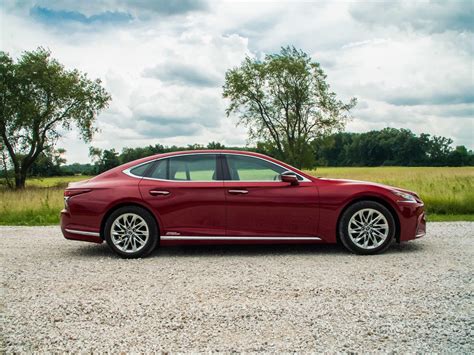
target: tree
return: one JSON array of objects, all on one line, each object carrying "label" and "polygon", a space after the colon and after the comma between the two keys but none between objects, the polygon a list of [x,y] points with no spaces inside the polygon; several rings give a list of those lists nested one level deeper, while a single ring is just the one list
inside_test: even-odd
[{"label": "tree", "polygon": [[428,155],[433,165],[444,165],[446,162],[446,158],[448,154],[453,150],[451,146],[453,142],[452,138],[448,138],[440,136],[434,136],[429,140],[428,151]]},{"label": "tree", "polygon": [[16,189],[24,188],[27,174],[29,169],[42,152],[53,147],[62,132],[69,130],[74,126],[78,128],[81,136],[86,142],[90,141],[95,130],[94,123],[97,115],[102,109],[106,108],[111,97],[101,85],[100,80],[89,80],[85,74],[75,70],[67,70],[56,60],[52,58],[50,52],[40,47],[36,51],[26,52],[15,63],[7,53],[0,51],[0,103],[1,107],[0,120],[0,143],[6,147],[14,172]]},{"label": "tree", "polygon": [[62,164],[66,163],[66,159],[63,158],[63,156],[66,151],[62,147],[54,150],[48,149],[39,154],[38,158],[33,162],[29,170],[29,175],[32,176],[41,176],[41,177],[62,175],[61,168]]},{"label": "tree", "polygon": [[251,140],[261,139],[274,145],[279,157],[298,167],[305,165],[304,157],[308,156],[309,146],[309,141],[317,137],[326,135],[343,128],[349,116],[349,112],[356,104],[356,98],[350,99],[349,103],[344,103],[336,98],[336,94],[330,90],[330,86],[326,83],[326,76],[318,63],[313,61],[309,55],[292,47],[281,48],[281,53],[266,55],[263,61],[248,57],[243,62],[241,66],[227,71],[225,84],[223,88],[223,97],[229,99],[230,103],[226,111],[227,116],[236,112],[240,117],[239,123],[248,128],[249,136]]},{"label": "tree", "polygon": [[224,145],[221,143],[212,141],[210,142],[209,142],[206,148],[209,149],[217,150],[220,149],[225,149],[225,145]]},{"label": "tree", "polygon": [[448,154],[447,158],[447,162],[449,166],[465,166],[473,164],[472,151],[468,151],[466,147],[464,146],[456,146],[456,148]]},{"label": "tree", "polygon": [[101,173],[113,168],[121,164],[118,152],[115,151],[115,149],[106,150],[102,150],[98,148],[90,147],[89,150],[89,155],[94,163],[96,169],[95,173]]}]

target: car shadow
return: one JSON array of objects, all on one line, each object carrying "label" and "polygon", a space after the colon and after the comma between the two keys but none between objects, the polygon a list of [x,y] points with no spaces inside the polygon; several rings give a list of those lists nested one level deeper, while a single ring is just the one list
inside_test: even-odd
[{"label": "car shadow", "polygon": [[[264,245],[234,244],[236,245],[199,245],[177,246],[169,246],[158,248],[150,254],[147,258],[173,257],[183,257],[210,256],[214,257],[227,256],[254,257],[274,255],[324,255],[328,256],[343,255],[353,255],[341,245],[337,244],[286,244]],[[100,245],[85,245],[69,251],[71,256],[100,257],[117,257],[105,243]],[[413,242],[399,244],[395,243],[381,255],[403,253],[415,253],[422,252],[426,246],[419,243]]]}]

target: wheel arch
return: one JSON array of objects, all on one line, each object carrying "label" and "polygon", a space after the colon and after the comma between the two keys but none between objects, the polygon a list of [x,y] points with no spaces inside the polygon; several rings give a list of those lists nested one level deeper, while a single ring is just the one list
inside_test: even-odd
[{"label": "wheel arch", "polygon": [[124,207],[133,206],[141,208],[145,210],[150,213],[154,220],[156,224],[159,235],[161,235],[161,227],[160,223],[158,219],[155,215],[150,208],[145,205],[135,202],[129,201],[125,201],[117,204],[111,207],[104,215],[101,222],[100,229],[100,236],[103,240],[104,239],[105,233],[104,231],[107,220],[111,214],[120,208]]},{"label": "wheel arch", "polygon": [[400,235],[401,229],[400,222],[398,214],[393,206],[385,199],[383,197],[371,195],[361,195],[363,196],[358,196],[348,201],[342,209],[338,216],[336,227],[336,239],[339,244],[340,242],[339,227],[340,221],[344,213],[349,207],[358,202],[365,201],[371,201],[378,202],[389,210],[392,215],[394,219],[396,228],[395,233],[396,242],[400,243]]}]

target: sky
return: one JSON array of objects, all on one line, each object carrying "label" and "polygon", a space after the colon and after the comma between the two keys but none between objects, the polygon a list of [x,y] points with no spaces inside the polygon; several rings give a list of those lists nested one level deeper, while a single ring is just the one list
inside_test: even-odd
[{"label": "sky", "polygon": [[[407,128],[415,132],[446,136],[454,139],[454,144],[474,149],[474,1],[289,1],[141,0],[65,1],[24,0],[18,1],[2,0],[0,7],[0,49],[17,58],[23,52],[42,46],[51,50],[53,56],[69,69],[76,68],[87,73],[89,78],[100,78],[112,98],[109,108],[101,112],[97,120],[98,132],[90,145],[104,149],[145,146],[151,144],[184,145],[214,141],[230,146],[243,146],[248,143],[245,127],[236,126],[238,118],[225,116],[226,101],[222,97],[222,87],[226,70],[238,66],[246,56],[261,58],[266,54],[278,52],[282,46],[293,45],[309,54],[326,71],[328,82],[341,99],[358,98],[358,104],[352,112],[353,117],[345,131],[362,132],[386,127]],[[57,146],[65,148],[68,163],[89,162],[88,145],[79,139],[77,130],[65,133]]]}]

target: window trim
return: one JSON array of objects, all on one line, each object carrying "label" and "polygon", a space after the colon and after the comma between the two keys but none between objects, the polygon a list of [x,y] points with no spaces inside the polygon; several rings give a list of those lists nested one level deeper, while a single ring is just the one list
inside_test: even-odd
[{"label": "window trim", "polygon": [[[232,155],[248,157],[262,160],[269,163],[273,164],[293,173],[302,178],[301,182],[311,182],[311,180],[284,166],[264,158],[256,156],[238,153],[230,153],[200,152],[198,153],[189,153],[172,155],[151,160],[135,165],[126,169],[122,170],[123,173],[131,177],[139,179],[144,179],[154,181],[159,181],[181,183],[206,182],[206,183],[219,182],[254,182],[277,183],[281,183],[281,181],[263,180],[230,180],[230,172],[227,163],[226,155]],[[216,155],[216,173],[225,179],[215,180],[177,180],[153,178],[144,176],[138,176],[131,173],[131,170],[142,165],[150,163],[154,163],[160,160],[168,159],[181,156],[193,156],[196,155]]]},{"label": "window trim", "polygon": [[234,153],[221,153],[223,157],[225,169],[225,177],[229,179],[224,181],[231,182],[256,182],[277,183],[281,183],[281,181],[276,180],[232,180],[228,163],[226,155],[232,155],[248,157],[262,160],[266,162],[277,166],[285,170],[282,174],[289,171],[295,174],[296,176],[301,178],[300,182],[309,182],[312,181],[294,171],[286,167],[274,162],[264,158],[256,156],[244,154]]},{"label": "window trim", "polygon": [[[151,163],[151,167],[145,173],[149,173],[150,170],[158,161],[167,159],[168,160],[167,164],[169,165],[170,158],[185,156],[208,155],[214,155],[216,164],[216,175],[222,176],[222,163],[220,157],[221,153],[216,153],[208,152],[210,153],[202,152],[204,153],[199,153],[177,154],[159,158],[142,163],[138,164],[126,169],[122,170],[123,173],[131,177],[140,179],[144,179],[154,181],[174,182],[183,183],[204,182],[208,183],[217,182],[221,182],[225,180],[181,180],[165,179],[155,178],[144,176],[139,176],[132,173],[131,170],[142,165],[146,164]],[[169,171],[169,167],[167,170]]]}]

